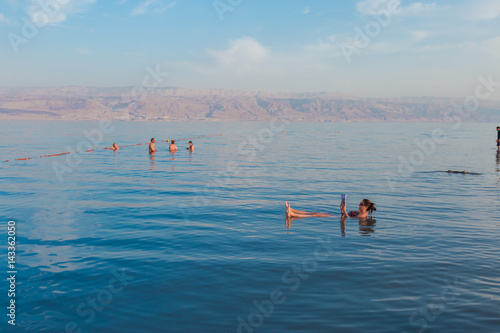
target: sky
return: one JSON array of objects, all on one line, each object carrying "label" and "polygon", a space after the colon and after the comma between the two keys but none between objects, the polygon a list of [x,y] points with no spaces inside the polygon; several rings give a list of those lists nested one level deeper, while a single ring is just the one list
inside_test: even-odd
[{"label": "sky", "polygon": [[[465,0],[423,1],[401,0],[318,0],[314,1],[296,0],[279,1],[247,0],[0,0],[0,87],[93,86],[101,87],[134,86],[182,87],[196,89],[229,89],[278,92],[342,92],[364,97],[386,98],[413,96],[465,97],[473,94],[479,78],[491,76],[494,82],[500,82],[500,0]],[[491,98],[500,100],[500,84]]]}]

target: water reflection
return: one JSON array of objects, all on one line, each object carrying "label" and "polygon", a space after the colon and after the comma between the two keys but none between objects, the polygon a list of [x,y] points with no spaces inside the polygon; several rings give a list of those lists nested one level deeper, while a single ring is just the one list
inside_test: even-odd
[{"label": "water reflection", "polygon": [[347,218],[342,216],[341,215],[340,221],[340,225],[341,233],[342,237],[345,237],[346,236],[346,232],[345,231],[346,225],[345,223]]},{"label": "water reflection", "polygon": [[500,150],[497,150],[496,157],[496,172],[499,172],[500,174]]},{"label": "water reflection", "polygon": [[[170,160],[173,161],[175,161],[175,156],[177,151],[173,151],[169,152],[171,156]],[[172,168],[173,170],[173,167]]]},{"label": "water reflection", "polygon": [[153,153],[155,152],[151,153],[149,157],[150,161],[150,171],[155,171],[155,153]]},{"label": "water reflection", "polygon": [[370,236],[370,234],[375,232],[375,227],[376,221],[374,218],[368,217],[366,218],[360,218],[359,221],[359,231],[361,235],[366,236]]},{"label": "water reflection", "polygon": [[[374,218],[368,217],[366,218],[358,218],[359,228],[359,233],[363,236],[370,236],[372,232],[373,234],[375,231],[375,227],[376,221]],[[342,237],[346,237],[346,222],[347,218],[345,217],[341,217],[340,220],[340,228]]]},{"label": "water reflection", "polygon": [[[359,233],[363,236],[369,236],[375,232],[376,219],[371,217],[367,217],[365,218],[357,218],[359,225]],[[346,224],[347,218],[341,216],[339,221],[340,225],[341,236],[344,237],[346,236]],[[291,229],[292,223],[295,220],[300,218],[292,217],[286,217],[285,221],[286,229],[289,230]],[[350,218],[348,220],[354,220],[356,219]]]}]

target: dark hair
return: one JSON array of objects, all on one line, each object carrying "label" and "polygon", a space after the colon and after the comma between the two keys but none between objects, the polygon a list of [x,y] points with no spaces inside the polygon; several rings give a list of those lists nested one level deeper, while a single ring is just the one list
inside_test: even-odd
[{"label": "dark hair", "polygon": [[175,140],[171,140],[171,144],[175,144]]},{"label": "dark hair", "polygon": [[191,141],[187,142],[192,144],[194,142]]},{"label": "dark hair", "polygon": [[497,126],[496,129],[499,130],[500,128],[500,126]]},{"label": "dark hair", "polygon": [[151,142],[155,141],[154,140],[154,138],[151,138]]},{"label": "dark hair", "polygon": [[376,209],[375,204],[368,199],[363,199],[362,201],[366,208],[368,213],[371,215],[374,212],[372,211],[376,211]]}]

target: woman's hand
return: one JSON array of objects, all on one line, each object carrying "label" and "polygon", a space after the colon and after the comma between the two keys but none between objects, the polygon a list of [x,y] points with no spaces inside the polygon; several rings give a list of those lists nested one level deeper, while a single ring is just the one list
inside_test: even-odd
[{"label": "woman's hand", "polygon": [[348,215],[346,211],[346,208],[345,201],[342,201],[340,205],[341,213],[341,214],[343,217],[347,217]]}]

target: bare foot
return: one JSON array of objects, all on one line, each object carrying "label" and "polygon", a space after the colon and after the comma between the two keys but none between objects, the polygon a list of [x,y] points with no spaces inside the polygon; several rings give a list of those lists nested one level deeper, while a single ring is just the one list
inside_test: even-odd
[{"label": "bare foot", "polygon": [[291,213],[290,206],[287,201],[285,201],[286,211],[286,215],[288,218],[291,217]]}]

